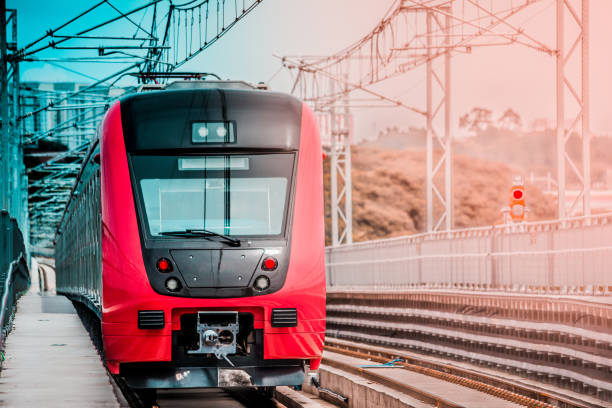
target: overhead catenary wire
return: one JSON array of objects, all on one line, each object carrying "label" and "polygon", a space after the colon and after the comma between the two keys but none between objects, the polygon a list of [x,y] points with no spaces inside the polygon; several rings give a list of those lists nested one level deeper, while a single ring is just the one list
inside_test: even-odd
[{"label": "overhead catenary wire", "polygon": [[[105,21],[89,28],[78,32],[76,35],[81,35],[85,34],[112,23],[125,17],[149,7],[154,4],[158,3],[164,0],[153,0],[150,2],[140,7],[134,9],[128,12],[118,16]],[[66,38],[56,42],[53,41],[46,45],[30,51],[25,51],[30,47],[22,49],[18,54],[22,57],[32,55],[49,48],[53,48],[59,44],[69,40]],[[71,21],[74,21],[81,17],[85,14],[82,14]]]},{"label": "overhead catenary wire", "polygon": [[[345,79],[338,80],[340,87],[350,92],[360,90],[404,74],[444,55],[450,50],[454,53],[467,52],[474,47],[489,47],[513,44],[519,44],[553,56],[555,50],[526,32],[522,25],[512,24],[509,20],[541,0],[529,0],[517,3],[501,2],[480,4],[479,0],[460,0],[441,5],[429,0],[407,0],[403,2],[395,2],[371,31],[352,44],[329,56],[289,56],[281,59],[285,68],[303,71],[306,75],[299,75],[299,80],[315,83],[324,71],[331,73],[338,70],[348,74]],[[300,95],[311,99],[332,97],[323,87],[312,85],[311,90],[318,89],[318,93],[313,92]],[[425,12],[431,13],[436,23],[428,30],[418,24],[424,18]],[[357,83],[360,87],[353,88],[349,85],[347,90],[347,81]],[[433,44],[429,46],[424,42],[424,38],[431,38]],[[407,14],[413,14],[414,22],[407,21]],[[458,14],[452,9],[452,4],[461,8]],[[433,50],[428,56],[424,51],[429,47]],[[438,17],[447,18],[447,23],[443,24]],[[353,60],[355,67],[350,67]]]},{"label": "overhead catenary wire", "polygon": [[[121,81],[129,75],[136,75],[139,82],[167,80],[172,76],[159,77],[158,72],[173,73],[180,66],[191,60],[220,39],[236,24],[252,11],[263,0],[242,0],[242,11],[237,2],[186,1],[178,5],[169,0],[152,0],[124,12],[113,0],[103,0],[52,29],[13,54],[14,60],[24,62],[45,62],[90,81],[87,85],[80,85],[71,91],[47,90],[21,85],[23,92],[21,110],[14,116],[23,129],[24,144],[31,146],[45,139],[61,140],[69,146],[67,151],[32,168],[31,171],[38,175],[29,183],[31,234],[34,245],[51,245],[56,224],[62,212],[79,166],[89,142],[95,135],[96,126],[109,104],[123,92],[133,90],[135,85],[125,86]],[[91,74],[81,69],[72,68],[72,64],[95,63],[113,67],[102,75]],[[116,15],[97,22],[93,12],[104,6],[110,7]],[[127,27],[135,27],[127,36],[120,33]],[[210,22],[217,19],[218,29]],[[200,72],[200,77],[214,75]]]}]

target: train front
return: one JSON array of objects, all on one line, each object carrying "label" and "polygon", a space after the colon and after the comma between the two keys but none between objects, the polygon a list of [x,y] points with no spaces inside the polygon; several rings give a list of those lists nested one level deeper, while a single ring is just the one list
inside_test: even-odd
[{"label": "train front", "polygon": [[101,180],[103,279],[102,327],[105,355],[110,372],[123,376],[133,388],[154,388],[297,385],[302,383],[306,368],[317,369],[323,348],[325,319],[325,295],[322,157],[317,125],[312,112],[298,100],[287,95],[230,84],[197,83],[184,89],[140,93],[123,98],[108,111],[101,128]]}]

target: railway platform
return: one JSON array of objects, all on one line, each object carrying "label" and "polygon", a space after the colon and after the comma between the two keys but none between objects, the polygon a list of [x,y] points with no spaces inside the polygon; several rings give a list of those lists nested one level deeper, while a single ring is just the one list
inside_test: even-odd
[{"label": "railway platform", "polygon": [[5,358],[0,375],[0,406],[5,407],[119,407],[120,403],[106,370],[75,310],[70,301],[63,296],[43,295],[28,293],[19,300],[12,331],[6,340],[4,352]]}]

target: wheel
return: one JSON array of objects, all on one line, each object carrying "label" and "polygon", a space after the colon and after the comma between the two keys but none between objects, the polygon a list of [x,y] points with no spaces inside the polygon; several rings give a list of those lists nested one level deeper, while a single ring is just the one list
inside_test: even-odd
[{"label": "wheel", "polygon": [[156,407],[157,405],[157,389],[141,389],[136,391],[136,393],[142,403],[142,406],[147,408]]}]

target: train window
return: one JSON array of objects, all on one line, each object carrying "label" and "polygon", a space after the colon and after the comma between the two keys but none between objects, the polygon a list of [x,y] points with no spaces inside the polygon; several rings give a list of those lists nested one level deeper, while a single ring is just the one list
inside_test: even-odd
[{"label": "train window", "polygon": [[150,156],[132,155],[132,165],[149,235],[158,238],[169,238],[161,232],[205,229],[226,235],[239,236],[277,236],[282,234],[287,211],[287,205],[293,169],[294,154],[284,154],[182,156]]}]

